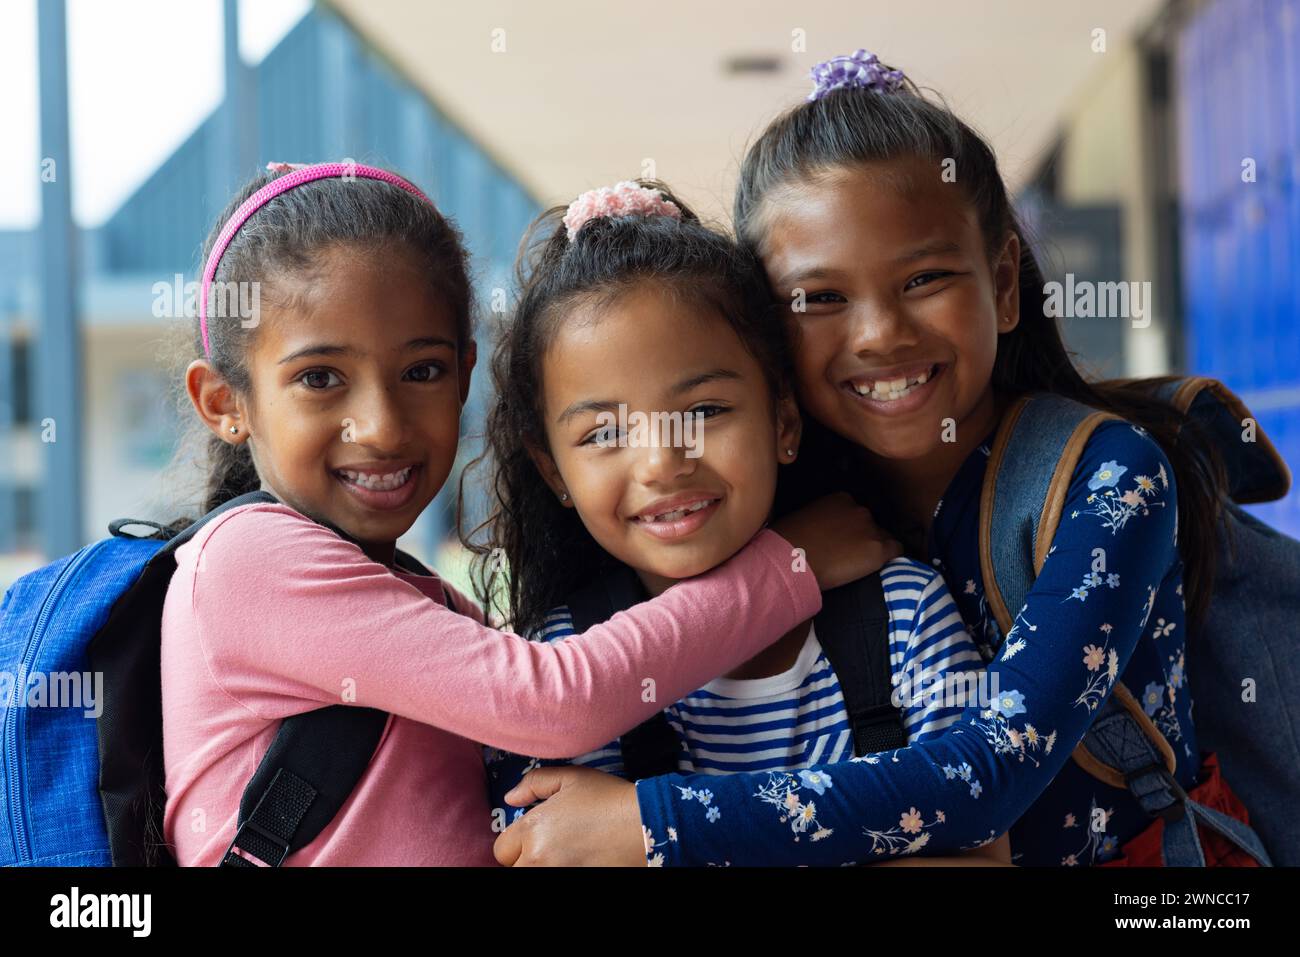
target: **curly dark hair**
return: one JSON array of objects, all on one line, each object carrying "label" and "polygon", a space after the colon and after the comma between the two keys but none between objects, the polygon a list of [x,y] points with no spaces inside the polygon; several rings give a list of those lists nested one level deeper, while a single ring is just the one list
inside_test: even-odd
[{"label": "curly dark hair", "polygon": [[[660,182],[643,180],[641,186],[658,190],[681,210],[681,218],[636,215],[593,218],[583,225],[571,242],[561,221],[566,207],[555,207],[537,216],[521,242],[515,270],[520,296],[514,311],[502,324],[490,366],[496,395],[486,420],[485,449],[461,475],[461,502],[469,474],[488,467],[493,501],[487,519],[468,532],[459,521],[461,542],[474,553],[473,576],[478,597],[489,610],[495,607],[517,632],[535,631],[549,611],[589,579],[618,565],[585,528],[575,510],[562,506],[538,472],[528,448],[549,453],[542,407],[542,362],[561,325],[580,307],[609,306],[644,282],[703,306],[728,323],[762,368],[774,399],[791,394],[792,364],[782,324],[768,321],[771,299],[758,261],[724,232],[705,224]],[[504,589],[500,577],[508,569]]]}]

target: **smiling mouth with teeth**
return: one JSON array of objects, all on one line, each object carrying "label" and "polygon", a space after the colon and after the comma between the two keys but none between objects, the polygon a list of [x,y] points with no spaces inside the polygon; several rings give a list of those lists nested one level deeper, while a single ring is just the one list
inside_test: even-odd
[{"label": "smiling mouth with teeth", "polygon": [[361,473],[343,469],[338,470],[338,474],[347,481],[360,487],[374,491],[389,491],[402,487],[409,478],[414,466],[409,466],[396,472],[381,475]]},{"label": "smiling mouth with teeth", "polygon": [[849,387],[859,395],[878,401],[895,401],[902,398],[927,382],[937,373],[938,365],[932,365],[929,369],[913,377],[901,377],[890,380],[877,380],[868,384],[849,383]]},{"label": "smiling mouth with teeth", "polygon": [[635,521],[648,522],[666,522],[675,521],[691,513],[698,511],[715,503],[719,499],[710,499],[697,502],[689,506],[654,515],[633,517]]}]

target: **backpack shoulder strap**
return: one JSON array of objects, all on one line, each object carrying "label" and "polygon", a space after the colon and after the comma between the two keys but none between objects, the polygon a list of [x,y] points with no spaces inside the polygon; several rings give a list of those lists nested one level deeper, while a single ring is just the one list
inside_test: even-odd
[{"label": "backpack shoulder strap", "polygon": [[[677,759],[680,749],[680,739],[662,710],[620,737],[620,749],[626,777],[632,781],[677,772]],[[572,617],[575,632],[582,633],[594,625],[608,620],[615,614],[645,600],[647,595],[641,582],[630,568],[621,565],[616,569],[599,577],[570,596],[567,601]]]},{"label": "backpack shoulder strap", "polygon": [[435,573],[413,556],[397,548],[395,552],[394,564],[405,571],[414,574],[433,578]]},{"label": "backpack shoulder strap", "polygon": [[[1015,622],[1009,609],[1020,609],[1045,560],[1060,519],[1069,483],[1088,439],[1102,422],[1119,417],[1055,396],[1023,396],[1006,413],[995,440],[982,489],[979,536],[981,567],[988,604],[1005,636]],[[1165,821],[1162,850],[1165,866],[1205,866],[1197,825],[1212,829],[1266,866],[1270,861],[1257,835],[1246,825],[1191,799],[1175,779],[1176,761],[1172,747],[1123,683],[1118,681],[1071,757],[1089,774],[1114,787],[1128,790],[1147,813]],[[1214,380],[1151,380],[1151,392],[1186,413]],[[1227,421],[1235,436],[1239,407]],[[1211,392],[1216,405],[1224,398]],[[1213,408],[1202,414],[1219,415]]]},{"label": "backpack shoulder strap", "polygon": [[1198,825],[1209,828],[1255,859],[1262,866],[1271,866],[1271,860],[1258,834],[1247,824],[1192,799],[1175,778],[1172,750],[1125,686],[1117,682],[1074,755],[1075,761],[1095,776],[1118,788],[1127,789],[1150,817],[1163,819],[1162,854],[1164,867],[1206,866],[1204,853],[1198,833]]},{"label": "backpack shoulder strap", "polygon": [[[166,798],[162,760],[160,645],[161,611],[175,566],[175,551],[216,516],[246,504],[277,502],[271,494],[256,490],[222,504],[170,539],[153,555],[136,583],[121,596],[87,650],[92,670],[105,672],[103,709],[97,724],[100,765],[100,788],[114,866],[174,864],[163,838],[163,814]],[[309,844],[337,814],[367,766],[387,722],[386,712],[337,704],[286,718],[241,798],[238,831],[222,862],[223,866],[254,866],[232,850],[242,847],[265,863],[277,865],[291,852]],[[119,535],[124,521],[109,529]]]},{"label": "backpack shoulder strap", "polygon": [[[171,554],[182,545],[189,541],[204,527],[217,517],[236,508],[251,504],[278,504],[278,500],[269,492],[257,490],[233,498],[223,503],[202,516],[193,523],[168,539],[158,554]],[[119,522],[110,523],[110,531],[114,532],[114,526],[122,527]]]},{"label": "backpack shoulder strap", "polygon": [[259,866],[235,851],[243,851],[268,865],[278,868],[289,854],[309,844],[334,819],[370,763],[390,716],[379,709],[333,705],[305,712],[285,719],[242,795],[238,818],[238,829],[219,866],[226,867]]},{"label": "backpack shoulder strap", "polygon": [[1019,397],[1006,411],[993,444],[984,479],[980,504],[979,549],[986,601],[1004,635],[1008,633],[1045,560],[1060,520],[1070,482],[1087,442],[1099,424],[1119,417],[1058,396],[1045,394]]},{"label": "backpack shoulder strap", "polygon": [[[1004,636],[1010,632],[1018,613],[1045,561],[1060,520],[1071,479],[1088,440],[1099,425],[1119,417],[1058,396],[1045,394],[1021,397],[1006,411],[995,439],[982,488],[979,533],[980,560],[987,604]],[[1176,766],[1173,750],[1122,682],[1116,682],[1112,690],[1114,720],[1122,725],[1124,733],[1149,738],[1170,774]],[[1091,729],[1073,753],[1074,760],[1087,772],[1112,786],[1128,788],[1124,770],[1105,762],[1115,751],[1101,744],[1090,748]]]},{"label": "backpack shoulder strap", "polygon": [[[93,636],[86,649],[89,669],[104,674],[101,713],[96,723],[99,763],[99,787],[112,859],[115,866],[156,866],[174,863],[163,838],[164,784],[160,658],[162,610],[170,581],[176,569],[174,551],[217,515],[246,503],[275,501],[274,497],[259,490],[226,502],[171,538],[152,555],[135,582],[116,600],[103,627]],[[124,536],[123,527],[136,523],[124,518],[109,524],[113,536]],[[167,530],[159,527],[155,535],[165,538]]]},{"label": "backpack shoulder strap", "polygon": [[889,643],[889,619],[881,577],[878,572],[824,593],[822,611],[813,619],[817,637],[838,679],[852,730],[854,751],[858,757],[904,747],[907,743],[901,712],[891,701],[893,687]]},{"label": "backpack shoulder strap", "polygon": [[569,596],[566,602],[573,618],[575,632],[580,633],[599,623],[606,621],[615,614],[647,599],[647,594],[641,582],[630,568],[621,565],[617,568],[600,576]]},{"label": "backpack shoulder strap", "polygon": [[[284,719],[271,744],[241,796],[237,832],[218,866],[225,867],[255,867],[255,863],[236,851],[242,851],[271,866],[279,867],[288,855],[308,845],[336,817],[370,763],[391,715],[375,708],[335,705],[307,711]],[[433,573],[414,557],[398,549],[393,563],[413,573],[433,577]],[[354,540],[333,524],[320,522],[346,540]],[[443,587],[443,602],[451,608],[450,596]],[[249,501],[276,501],[272,496]]]}]

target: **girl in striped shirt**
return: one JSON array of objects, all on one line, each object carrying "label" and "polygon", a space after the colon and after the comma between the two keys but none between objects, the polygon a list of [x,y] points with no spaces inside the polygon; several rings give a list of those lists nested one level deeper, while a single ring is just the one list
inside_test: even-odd
[{"label": "girl in striped shirt", "polygon": [[[479,555],[478,584],[485,601],[497,596],[502,556],[507,560],[506,609],[515,631],[555,642],[576,633],[566,595],[619,565],[631,568],[651,597],[724,561],[763,527],[771,517],[779,468],[797,458],[801,427],[782,324],[765,320],[771,303],[757,262],[659,186],[621,183],[544,214],[525,238],[519,307],[501,336],[493,362],[497,398],[486,428],[498,502],[488,521],[465,540]],[[680,745],[678,769],[709,774],[762,771],[802,772],[816,764],[853,758],[852,733],[839,680],[809,619],[751,660],[666,708]],[[882,568],[890,666],[906,739],[912,743],[943,732],[968,704],[962,695],[934,693],[946,676],[978,671],[983,663],[940,574],[894,551]],[[538,760],[488,748],[487,761],[494,830],[501,831],[522,813],[503,798]],[[571,762],[614,774],[626,773],[617,740]],[[806,823],[812,839],[819,837],[815,816]]]}]

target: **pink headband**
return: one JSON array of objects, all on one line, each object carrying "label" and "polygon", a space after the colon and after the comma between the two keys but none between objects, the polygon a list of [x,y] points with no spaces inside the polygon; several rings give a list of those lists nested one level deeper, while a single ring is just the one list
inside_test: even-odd
[{"label": "pink headband", "polygon": [[222,257],[235,234],[254,213],[273,198],[293,188],[316,180],[333,177],[348,179],[358,177],[379,180],[402,189],[433,205],[426,195],[402,177],[382,169],[353,163],[327,163],[304,165],[273,162],[266,165],[268,170],[276,171],[288,169],[293,171],[277,178],[260,189],[239,206],[221,231],[206,264],[202,278],[199,302],[200,327],[205,356],[211,358],[207,326],[207,307],[210,287]]}]

